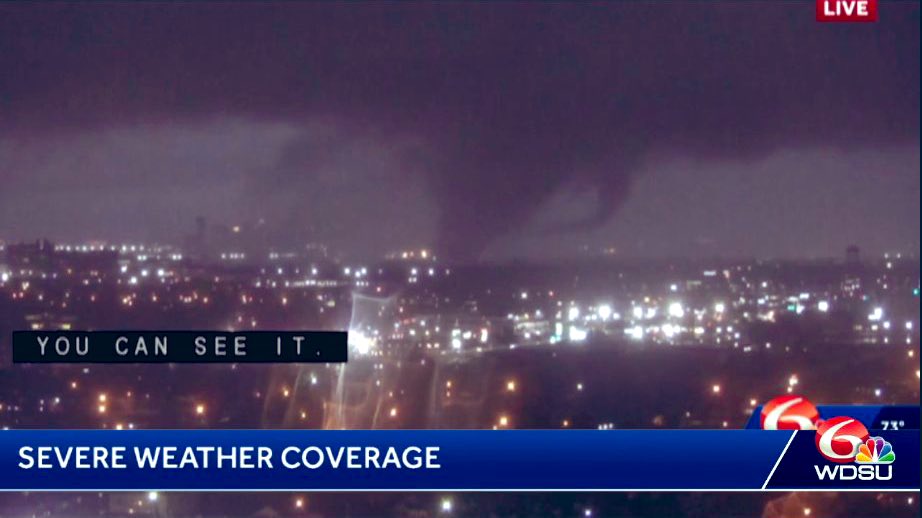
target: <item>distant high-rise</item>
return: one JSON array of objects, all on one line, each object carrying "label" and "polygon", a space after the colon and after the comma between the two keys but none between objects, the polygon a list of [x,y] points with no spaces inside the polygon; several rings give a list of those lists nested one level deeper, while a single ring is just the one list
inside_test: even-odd
[{"label": "distant high-rise", "polygon": [[0,264],[5,263],[6,267],[0,268],[9,272],[29,272],[28,275],[55,274],[60,272],[81,273],[88,273],[94,276],[106,275],[114,273],[117,267],[118,252],[113,249],[101,246],[57,246],[45,239],[32,242],[20,243],[7,245],[5,252],[5,261],[0,258]]},{"label": "distant high-rise", "polygon": [[845,261],[847,265],[854,266],[861,264],[860,253],[860,248],[856,245],[851,245],[846,248],[846,252]]},{"label": "distant high-rise", "polygon": [[199,215],[195,219],[195,228],[193,233],[184,236],[184,251],[193,256],[200,258],[206,255],[207,247],[207,222],[204,216]]}]

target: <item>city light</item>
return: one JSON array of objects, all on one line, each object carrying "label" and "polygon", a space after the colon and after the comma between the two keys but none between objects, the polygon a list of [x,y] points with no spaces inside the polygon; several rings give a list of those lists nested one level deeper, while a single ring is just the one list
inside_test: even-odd
[{"label": "city light", "polygon": [[685,314],[685,310],[681,303],[677,302],[671,302],[668,307],[668,313],[670,317],[677,318],[683,318]]},{"label": "city light", "polygon": [[377,341],[372,337],[370,337],[360,330],[353,330],[348,333],[348,345],[361,355],[369,354]]},{"label": "city light", "polygon": [[569,340],[573,342],[580,342],[586,340],[588,336],[588,331],[584,329],[575,326],[571,326],[569,330]]},{"label": "city light", "polygon": [[597,313],[600,319],[604,320],[608,320],[612,315],[613,311],[611,306],[606,304],[602,304],[597,309]]},{"label": "city light", "polygon": [[575,307],[570,307],[568,310],[567,316],[568,320],[572,322],[579,318],[580,314],[580,312],[579,308],[574,306]]}]

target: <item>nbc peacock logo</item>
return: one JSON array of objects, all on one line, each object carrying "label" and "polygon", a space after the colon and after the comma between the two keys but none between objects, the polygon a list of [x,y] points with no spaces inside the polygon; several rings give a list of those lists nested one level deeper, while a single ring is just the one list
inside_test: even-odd
[{"label": "nbc peacock logo", "polygon": [[856,419],[844,416],[839,416],[821,422],[817,425],[815,440],[818,451],[824,458],[833,464],[814,465],[817,477],[821,480],[837,480],[842,481],[861,480],[866,481],[871,480],[886,481],[892,479],[895,456],[892,445],[881,437],[870,435],[866,427]]},{"label": "nbc peacock logo", "polygon": [[870,437],[862,444],[859,447],[858,453],[854,461],[859,464],[889,464],[895,461],[895,454],[893,450],[892,445],[881,437]]}]

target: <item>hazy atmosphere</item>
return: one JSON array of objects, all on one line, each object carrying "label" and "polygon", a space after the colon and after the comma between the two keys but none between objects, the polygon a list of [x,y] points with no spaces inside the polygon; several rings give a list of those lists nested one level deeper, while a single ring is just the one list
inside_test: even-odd
[{"label": "hazy atmosphere", "polygon": [[651,4],[503,5],[405,4],[353,10],[342,4],[180,5],[0,5],[0,227],[4,239],[145,239],[174,244],[193,231],[197,215],[215,224],[246,225],[274,246],[322,240],[349,257],[380,253],[425,244],[454,259],[571,256],[581,247],[613,249],[626,256],[836,256],[853,241],[870,252],[919,250],[919,7],[916,2],[887,5],[886,24],[818,25],[794,3]]}]

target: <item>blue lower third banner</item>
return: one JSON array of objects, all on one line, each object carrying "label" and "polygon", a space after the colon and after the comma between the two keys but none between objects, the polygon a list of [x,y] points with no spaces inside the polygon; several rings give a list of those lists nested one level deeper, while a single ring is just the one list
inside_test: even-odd
[{"label": "blue lower third banner", "polygon": [[818,437],[814,431],[711,430],[405,430],[346,431],[292,430],[10,430],[0,432],[0,491],[277,491],[292,490],[341,491],[632,491],[887,490],[919,490],[919,436],[917,431],[885,431],[885,437],[858,437],[838,431]]}]

